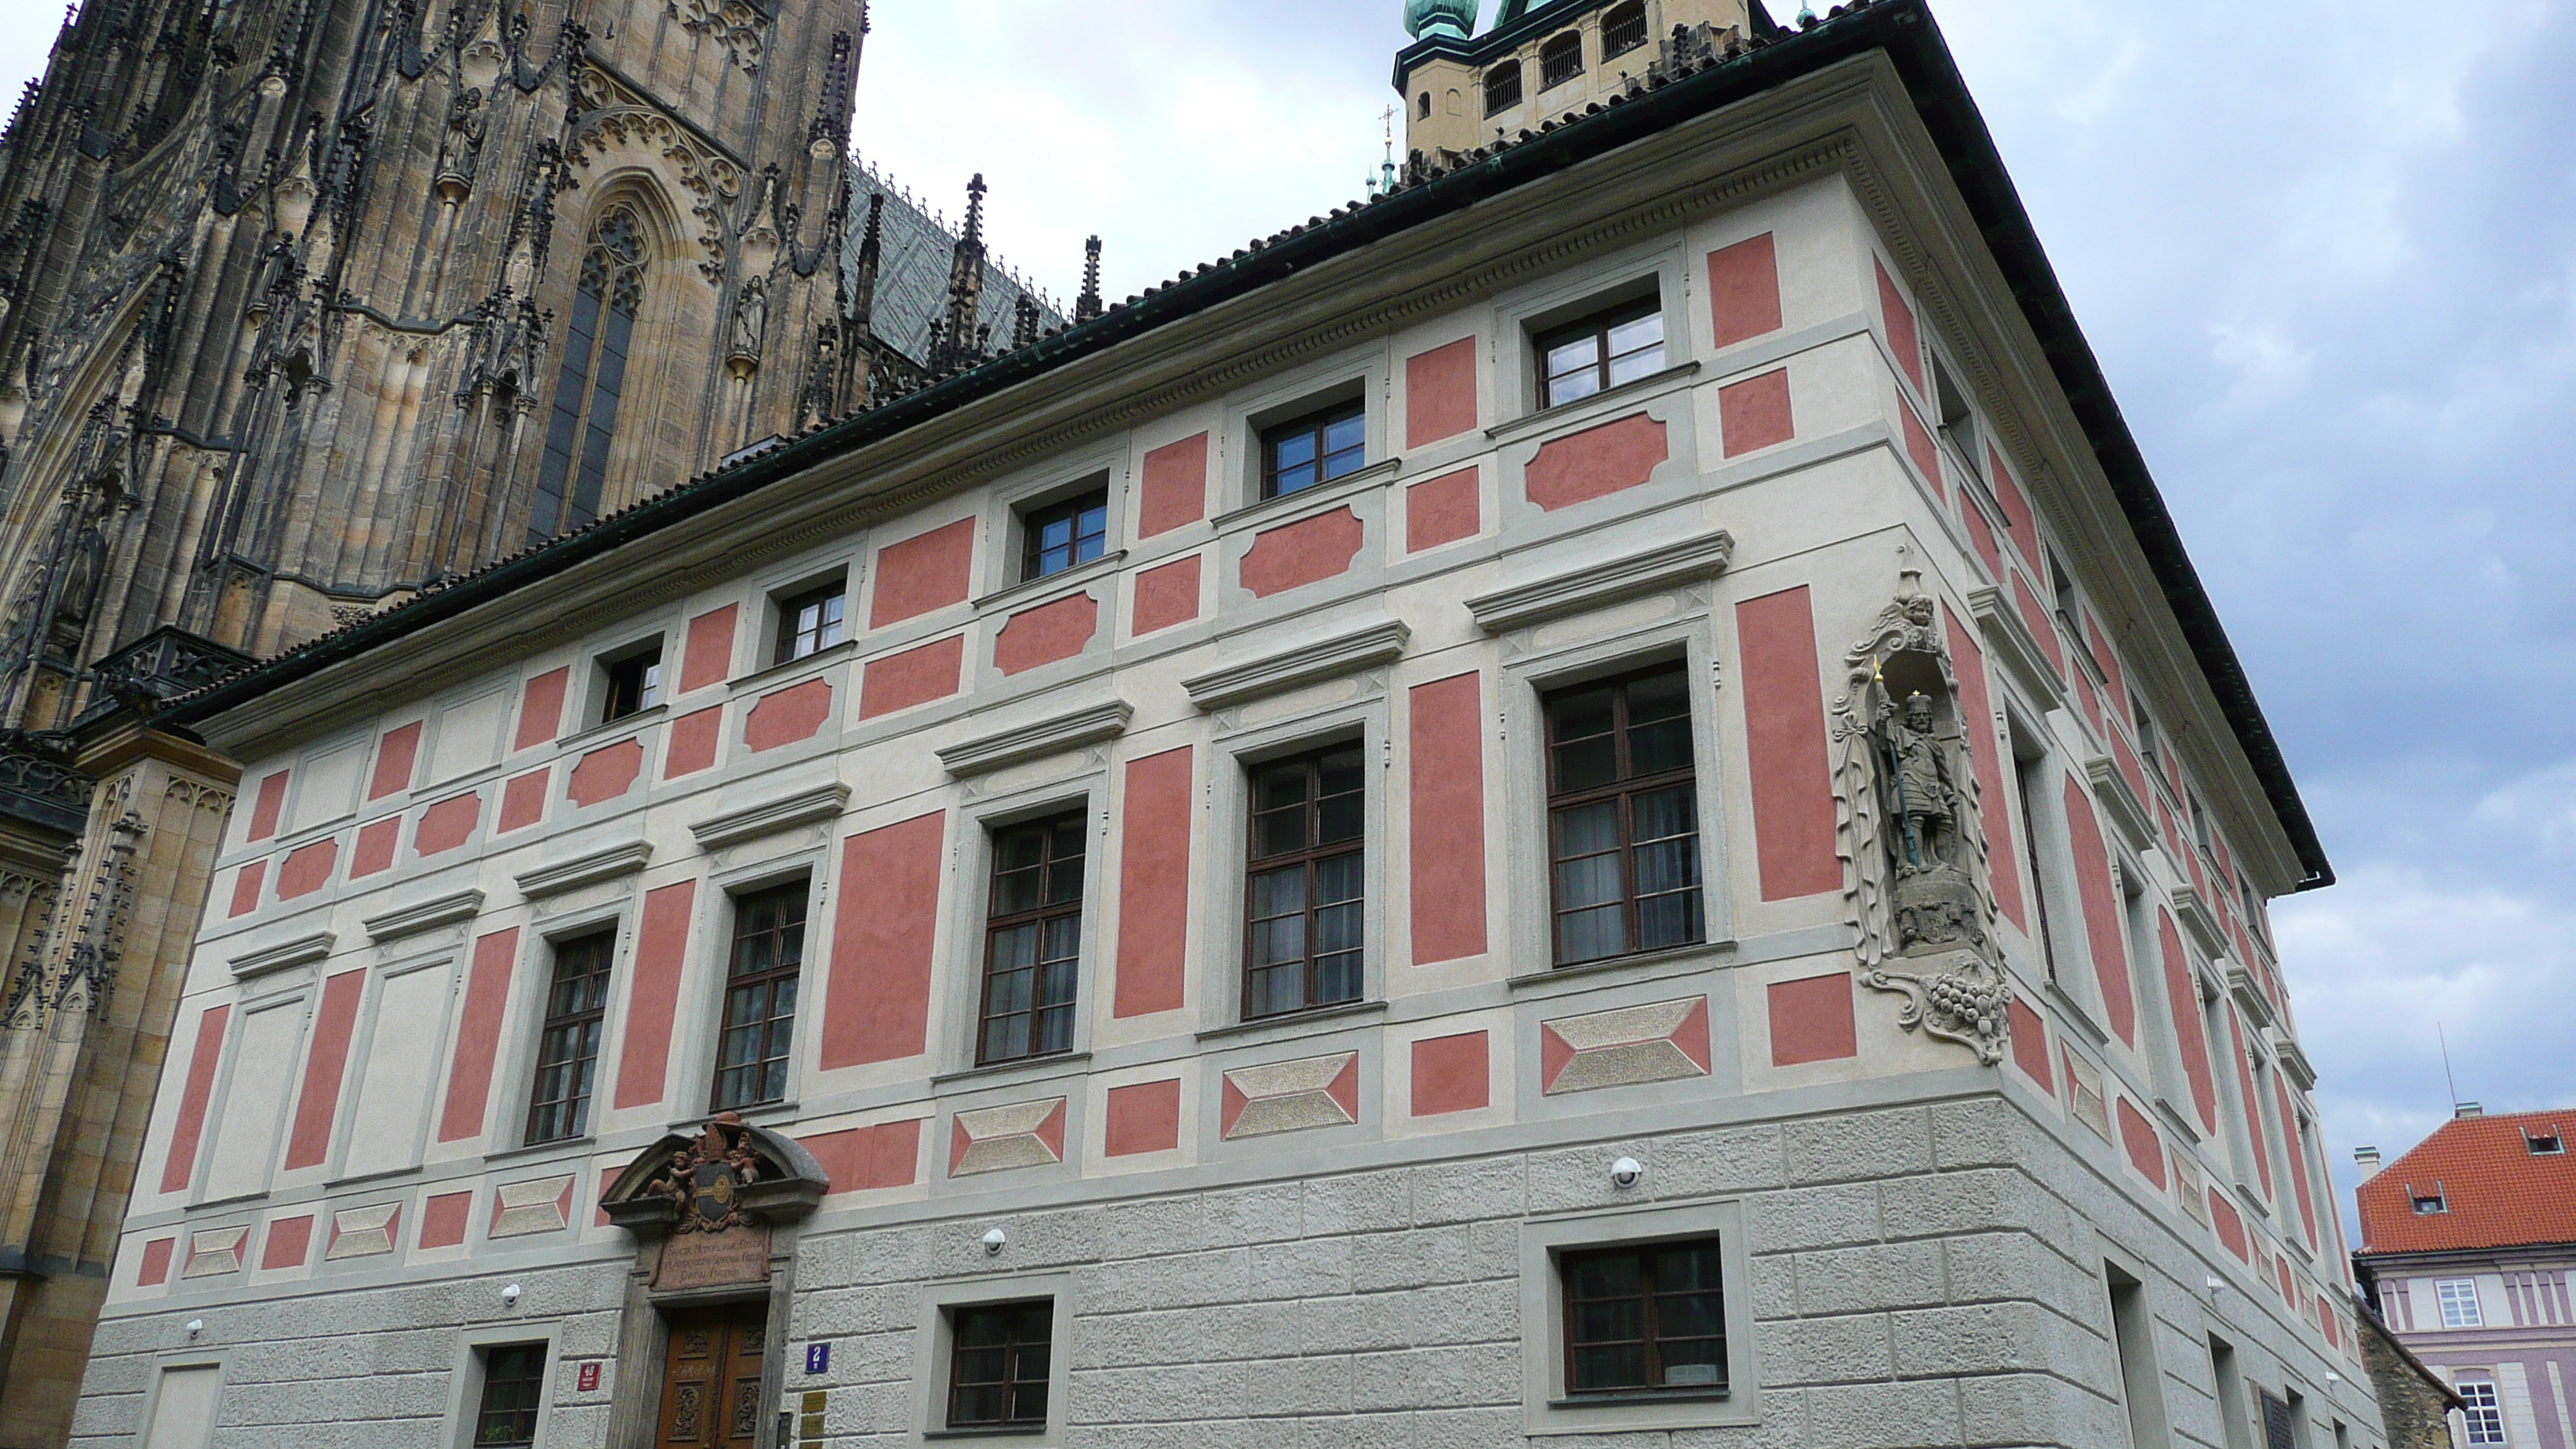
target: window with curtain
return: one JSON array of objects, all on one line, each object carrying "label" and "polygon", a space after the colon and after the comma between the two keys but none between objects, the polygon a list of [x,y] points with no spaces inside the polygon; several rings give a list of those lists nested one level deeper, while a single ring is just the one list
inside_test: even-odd
[{"label": "window with curtain", "polygon": [[596,223],[580,268],[577,291],[565,334],[562,358],[529,529],[532,543],[586,526],[598,518],[610,448],[617,425],[629,352],[645,286],[647,231],[635,207],[621,203],[605,212]]}]

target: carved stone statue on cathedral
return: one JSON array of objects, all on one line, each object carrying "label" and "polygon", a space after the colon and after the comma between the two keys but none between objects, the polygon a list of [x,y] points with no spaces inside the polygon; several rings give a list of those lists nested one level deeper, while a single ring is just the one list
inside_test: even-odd
[{"label": "carved stone statue on cathedral", "polygon": [[452,204],[461,202],[472,190],[487,132],[487,123],[483,112],[484,92],[474,87],[459,91],[450,102],[442,144],[437,185],[441,198]]},{"label": "carved stone statue on cathedral", "polygon": [[1939,734],[1933,698],[1917,689],[1899,706],[1880,705],[1875,733],[1887,818],[1896,828],[1882,833],[1893,877],[1891,892],[1898,951],[1983,942],[1977,883],[1961,846],[1959,826],[1964,804],[1951,740]]},{"label": "carved stone statue on cathedral", "polygon": [[767,318],[766,284],[755,276],[744,283],[735,307],[731,344],[733,357],[754,361],[760,357]]}]

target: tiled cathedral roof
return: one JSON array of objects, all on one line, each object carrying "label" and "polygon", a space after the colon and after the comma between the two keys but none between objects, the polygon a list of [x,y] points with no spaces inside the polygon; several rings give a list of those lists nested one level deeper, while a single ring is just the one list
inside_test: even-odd
[{"label": "tiled cathedral roof", "polygon": [[[960,237],[908,190],[889,181],[866,162],[854,157],[850,166],[853,223],[841,259],[845,278],[856,279],[863,220],[871,194],[884,194],[880,269],[871,326],[876,336],[917,365],[929,365],[932,325],[944,316],[952,261]],[[990,328],[999,347],[1014,331],[1018,299],[1026,294],[1039,304],[1042,331],[1063,328],[1068,321],[1045,296],[999,262],[988,260],[978,320]]]},{"label": "tiled cathedral roof", "polygon": [[[2576,1129],[2576,1109],[2454,1118],[2361,1186],[2358,1199],[2363,1254],[2463,1251],[2531,1245],[2576,1243],[2576,1156],[2566,1152],[2561,1127]],[[2556,1138],[2561,1150],[2549,1154],[2531,1150],[2534,1137]],[[2417,1197],[2440,1197],[2442,1211],[2418,1213],[2414,1208]]]}]

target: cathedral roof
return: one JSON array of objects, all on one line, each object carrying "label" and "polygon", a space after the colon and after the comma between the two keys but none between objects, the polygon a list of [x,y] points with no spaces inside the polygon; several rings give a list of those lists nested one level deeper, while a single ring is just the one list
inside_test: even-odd
[{"label": "cathedral roof", "polygon": [[[961,237],[907,189],[892,183],[863,160],[852,160],[853,218],[866,217],[870,195],[884,195],[880,268],[870,325],[875,336],[919,366],[930,363],[932,325],[944,318],[953,257]],[[1018,301],[1024,294],[1039,304],[1042,329],[1061,329],[1068,319],[1042,294],[1008,267],[989,261],[977,317],[999,340],[1013,335]],[[862,227],[854,222],[844,248],[843,273],[855,280]]]},{"label": "cathedral roof", "polygon": [[[2576,1154],[2567,1153],[2562,1127],[2576,1130],[2576,1110],[2456,1117],[2360,1186],[2357,1196],[2363,1254],[2445,1252],[2576,1243]],[[2438,1209],[2417,1210],[2418,1199],[2438,1203]]]},{"label": "cathedral roof", "polygon": [[2297,890],[2332,884],[2333,871],[2255,694],[1952,56],[1924,0],[1856,0],[1795,31],[1763,26],[1737,54],[1705,49],[1629,92],[1442,164],[1419,165],[1389,190],[1254,242],[1087,320],[910,392],[731,461],[714,472],[488,566],[177,701],[162,716],[177,724],[199,721],[529,585],[1019,384],[1349,254],[1839,63],[1879,52],[1887,55],[2051,367],[2146,561],[2303,872]]}]

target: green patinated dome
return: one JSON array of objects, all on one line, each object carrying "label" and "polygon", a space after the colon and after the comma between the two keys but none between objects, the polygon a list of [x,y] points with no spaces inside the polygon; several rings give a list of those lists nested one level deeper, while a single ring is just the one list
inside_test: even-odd
[{"label": "green patinated dome", "polygon": [[1415,39],[1438,35],[1466,38],[1474,34],[1481,0],[1408,0],[1406,8],[1406,27]]}]

